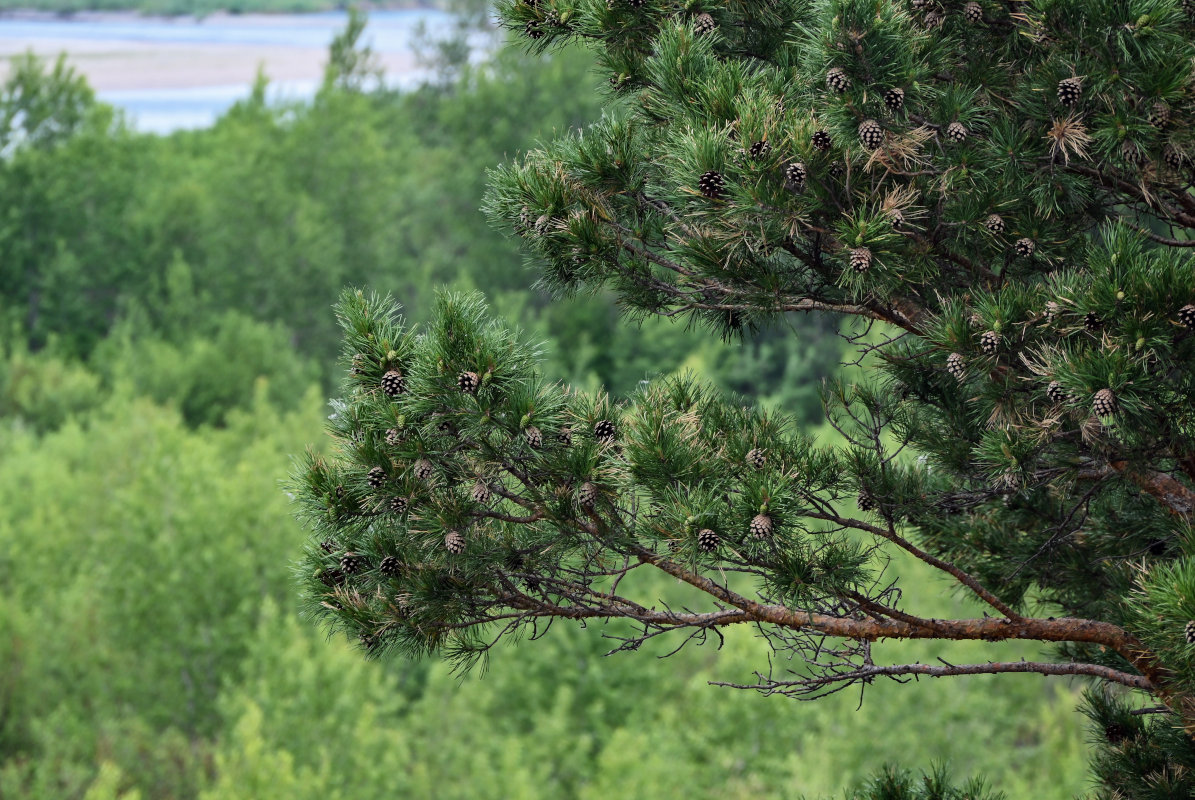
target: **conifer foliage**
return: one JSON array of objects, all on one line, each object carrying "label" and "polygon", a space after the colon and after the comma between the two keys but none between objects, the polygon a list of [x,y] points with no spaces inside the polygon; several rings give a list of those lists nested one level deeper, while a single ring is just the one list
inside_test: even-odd
[{"label": "conifer foliage", "polygon": [[[610,289],[630,313],[688,317],[734,335],[787,312],[825,311],[879,323],[889,338],[870,353],[882,367],[871,382],[828,389],[827,413],[850,444],[820,447],[782,418],[743,408],[686,379],[656,381],[624,405],[545,383],[535,372],[533,350],[486,316],[477,299],[445,295],[423,333],[404,327],[386,301],[351,292],[342,298],[348,392],[331,423],[339,451],[309,460],[299,477],[312,534],[304,565],[311,608],[377,652],[436,653],[468,663],[505,634],[533,633],[551,619],[633,621],[624,649],[665,634],[702,638],[727,625],[757,625],[780,655],[806,664],[743,686],[804,699],[880,678],[1022,672],[1083,677],[1094,685],[1084,705],[1101,743],[1093,769],[1102,797],[1146,798],[1195,796],[1195,649],[1188,624],[1195,615],[1195,264],[1192,260],[1195,24],[1177,0],[915,0],[641,0],[506,0],[498,5],[507,27],[532,50],[585,40],[611,79],[611,113],[581,134],[565,136],[493,172],[487,212],[522,238],[552,290]],[[873,570],[876,550],[898,548],[936,568],[988,609],[976,619],[925,619]],[[883,638],[1030,640],[1054,645],[1057,658],[976,664],[890,664],[872,655]],[[619,594],[622,575],[661,570],[707,596],[708,607],[659,611],[653,599]],[[389,512],[395,496],[410,500],[404,517]]]}]

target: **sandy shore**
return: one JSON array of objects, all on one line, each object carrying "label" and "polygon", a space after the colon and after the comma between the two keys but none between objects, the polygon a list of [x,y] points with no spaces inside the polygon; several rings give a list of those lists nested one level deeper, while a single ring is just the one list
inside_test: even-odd
[{"label": "sandy shore", "polygon": [[[112,90],[188,88],[253,83],[259,66],[272,81],[313,80],[321,77],[327,57],[326,48],[311,48],[229,45],[164,45],[135,42],[95,42],[63,39],[20,44],[0,39],[0,81],[8,74],[10,56],[31,50],[39,55],[52,59],[66,51],[68,63],[88,78],[92,87],[100,91]],[[414,59],[410,54],[388,53],[379,55],[379,59],[388,74],[401,74],[414,69]]]},{"label": "sandy shore", "polygon": [[[132,14],[99,14],[75,17],[79,22],[131,22],[128,33],[100,38],[71,35],[73,23],[54,26],[62,35],[30,35],[19,25],[30,17],[0,16],[0,81],[8,74],[10,57],[30,50],[50,60],[65,52],[69,63],[86,76],[93,87],[100,91],[146,89],[174,89],[251,84],[260,66],[271,81],[299,81],[320,79],[327,56],[326,43],[314,47],[306,42],[318,37],[318,28],[329,23],[312,19],[310,35],[304,35],[302,44],[167,42],[139,39],[135,22],[145,20]],[[214,15],[201,23],[209,27],[268,28],[279,20],[268,15]],[[400,75],[415,69],[414,58],[409,51],[378,49],[377,56],[388,75]],[[197,25],[195,20],[155,20],[162,25]],[[306,33],[301,19],[296,32]],[[287,21],[294,27],[296,17],[290,16]]]}]

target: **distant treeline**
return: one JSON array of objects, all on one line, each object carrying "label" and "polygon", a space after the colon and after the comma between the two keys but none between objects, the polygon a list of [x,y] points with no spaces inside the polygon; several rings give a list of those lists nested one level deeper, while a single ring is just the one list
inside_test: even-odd
[{"label": "distant treeline", "polygon": [[191,15],[202,16],[218,12],[239,13],[287,13],[314,12],[343,9],[353,6],[378,9],[419,8],[437,8],[446,5],[440,0],[395,0],[364,3],[350,2],[346,0],[0,0],[0,12],[23,11],[36,11],[66,14],[87,11],[134,11],[151,15]]}]

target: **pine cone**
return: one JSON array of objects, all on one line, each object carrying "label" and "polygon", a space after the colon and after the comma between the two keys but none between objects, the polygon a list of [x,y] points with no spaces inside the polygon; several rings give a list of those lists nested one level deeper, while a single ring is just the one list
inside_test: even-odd
[{"label": "pine cone", "polygon": [[961,381],[965,377],[966,369],[966,362],[964,357],[959,353],[955,352],[947,356],[946,363],[946,369],[949,374]]},{"label": "pine cone", "polygon": [[357,573],[367,566],[367,562],[364,556],[353,552],[349,552],[344,554],[340,561],[340,569],[345,575],[349,575]]},{"label": "pine cone", "polygon": [[401,569],[401,563],[398,558],[391,556],[387,556],[379,563],[379,572],[384,575],[391,576],[398,575]]},{"label": "pine cone", "polygon": [[882,144],[883,140],[883,129],[876,120],[870,119],[865,121],[858,127],[858,133],[861,143],[868,149],[874,150]]},{"label": "pine cone", "polygon": [[445,535],[444,544],[449,553],[456,555],[462,554],[466,548],[466,542],[463,536],[458,531],[450,531]]},{"label": "pine cone", "polygon": [[486,504],[490,500],[492,495],[489,487],[485,481],[478,479],[472,488],[470,494],[472,502],[482,505]]},{"label": "pine cone", "polygon": [[872,253],[867,247],[849,249],[849,260],[851,268],[858,273],[866,272],[872,266]]},{"label": "pine cone", "polygon": [[328,587],[336,587],[344,584],[346,580],[346,575],[339,569],[322,570],[319,575],[319,579]]},{"label": "pine cone", "polygon": [[953,142],[957,143],[961,143],[966,140],[969,132],[965,126],[958,122],[952,122],[947,127],[945,132],[948,139]]},{"label": "pine cone", "polygon": [[459,373],[457,381],[460,391],[465,393],[472,394],[476,392],[480,384],[480,377],[476,372],[468,371]]},{"label": "pine cone", "polygon": [[577,489],[576,496],[577,503],[581,506],[587,508],[592,507],[596,501],[598,493],[597,488],[593,483],[586,481]]},{"label": "pine cone", "polygon": [[718,199],[722,197],[725,191],[726,185],[725,180],[719,172],[711,170],[701,175],[698,181],[698,188],[701,194],[708,198],[714,199]]},{"label": "pine cone", "polygon": [[541,449],[543,442],[542,431],[537,426],[528,426],[524,431],[524,436],[529,447],[533,449]]},{"label": "pine cone", "polygon": [[375,488],[382,486],[385,481],[385,471],[380,467],[374,467],[369,470],[367,478],[367,482],[370,487]]},{"label": "pine cone", "polygon": [[1163,161],[1170,170],[1177,171],[1181,170],[1186,159],[1183,153],[1168,143],[1163,151]]},{"label": "pine cone", "polygon": [[904,90],[900,88],[890,88],[884,95],[884,101],[885,105],[890,111],[894,113],[899,111],[903,108],[905,95]]},{"label": "pine cone", "polygon": [[698,535],[698,547],[704,552],[711,553],[717,550],[720,544],[720,537],[716,532],[710,529],[703,529]]},{"label": "pine cone", "polygon": [[1058,381],[1051,381],[1046,388],[1046,396],[1052,402],[1058,404],[1065,402],[1069,399],[1068,393]]},{"label": "pine cone", "polygon": [[1082,89],[1080,78],[1072,77],[1060,81],[1057,87],[1057,96],[1060,104],[1068,107],[1073,106],[1080,100]]},{"label": "pine cone", "polygon": [[391,499],[390,506],[390,510],[392,513],[401,514],[406,512],[409,506],[409,502],[405,497],[397,496]]},{"label": "pine cone", "polygon": [[617,428],[614,422],[610,420],[599,420],[594,427],[594,438],[598,441],[607,444],[612,444],[616,440],[617,432]]},{"label": "pine cone", "polygon": [[746,455],[745,459],[747,463],[756,469],[763,469],[766,463],[766,455],[765,451],[759,448],[752,448]]},{"label": "pine cone", "polygon": [[1159,101],[1152,106],[1148,115],[1148,121],[1150,125],[1156,128],[1163,128],[1171,121],[1171,111],[1168,105],[1163,102]]},{"label": "pine cone", "polygon": [[1141,166],[1147,162],[1147,158],[1145,152],[1142,147],[1132,140],[1124,140],[1121,145],[1121,156],[1129,165]]},{"label": "pine cone", "polygon": [[1116,409],[1116,397],[1108,387],[1100,390],[1094,395],[1092,407],[1095,414],[1099,417],[1105,417],[1112,416]]},{"label": "pine cone", "polygon": [[700,36],[707,35],[714,32],[716,28],[716,23],[711,15],[703,12],[697,15],[694,21],[694,25],[695,33]]},{"label": "pine cone", "polygon": [[817,149],[824,152],[829,150],[833,144],[828,133],[824,130],[818,130],[812,134],[811,141],[812,145]]},{"label": "pine cone", "polygon": [[748,150],[749,157],[754,160],[758,160],[768,155],[771,151],[771,145],[765,140],[760,140],[753,143]]},{"label": "pine cone", "polygon": [[1195,305],[1191,304],[1187,304],[1180,309],[1177,313],[1178,320],[1183,325],[1189,328],[1195,328]]},{"label": "pine cone", "polygon": [[784,175],[786,183],[791,187],[795,189],[799,189],[803,188],[807,177],[807,171],[805,165],[800,162],[796,162],[790,164],[785,167]]},{"label": "pine cone", "polygon": [[429,459],[421,458],[416,461],[412,467],[413,474],[418,480],[428,481],[433,477],[435,469]]},{"label": "pine cone", "polygon": [[749,528],[751,534],[758,539],[765,539],[770,537],[773,532],[773,524],[771,518],[765,514],[757,514],[751,521]]},{"label": "pine cone", "polygon": [[974,25],[981,24],[984,18],[983,10],[978,2],[967,2],[963,9],[964,19],[969,23]]},{"label": "pine cone", "polygon": [[825,78],[827,86],[834,92],[840,94],[844,93],[850,87],[850,79],[842,68],[836,67],[828,71]]},{"label": "pine cone", "polygon": [[391,398],[399,396],[407,391],[406,383],[404,378],[399,370],[389,370],[383,376],[380,384],[384,393]]},{"label": "pine cone", "polygon": [[984,224],[988,231],[994,234],[1002,234],[1006,229],[1006,225],[1004,219],[999,215],[993,213],[986,218]]},{"label": "pine cone", "polygon": [[1000,350],[1001,338],[997,331],[989,330],[982,334],[980,338],[980,348],[985,354],[992,355],[996,354]]},{"label": "pine cone", "polygon": [[1104,735],[1109,744],[1116,745],[1120,743],[1130,735],[1129,729],[1119,722],[1109,722],[1104,729]]},{"label": "pine cone", "polygon": [[1023,257],[1027,257],[1031,255],[1035,252],[1035,242],[1031,239],[1027,237],[1022,237],[1015,242],[1014,247],[1014,251],[1017,256]]}]

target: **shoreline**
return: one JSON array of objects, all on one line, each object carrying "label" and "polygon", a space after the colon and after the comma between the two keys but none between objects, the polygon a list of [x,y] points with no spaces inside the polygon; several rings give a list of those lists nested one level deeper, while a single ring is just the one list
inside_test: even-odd
[{"label": "shoreline", "polygon": [[[347,6],[337,2],[330,2],[325,7],[306,10],[274,10],[264,9],[240,10],[227,8],[198,13],[169,13],[144,11],[132,6],[118,9],[108,8],[87,8],[55,11],[35,8],[12,8],[0,7],[0,24],[7,21],[80,22],[96,22],[130,20],[159,20],[164,21],[191,20],[202,21],[214,18],[241,19],[254,16],[271,17],[326,14],[347,12]],[[397,0],[393,2],[367,3],[354,4],[368,14],[379,11],[427,11],[442,10],[441,5],[433,0]]]},{"label": "shoreline", "polygon": [[[0,13],[0,82],[8,77],[12,58],[30,51],[50,63],[65,53],[67,62],[98,92],[168,91],[251,85],[261,70],[271,82],[301,82],[322,80],[330,40],[341,27],[340,14],[325,12],[306,14],[213,14],[202,17],[147,16],[134,11],[81,12],[68,20],[47,12],[17,17],[10,12]],[[414,24],[408,14],[441,14],[437,9],[408,5],[403,8],[388,8],[371,20],[363,39],[372,46],[379,64],[387,75],[403,76],[418,68],[409,38]]]}]

